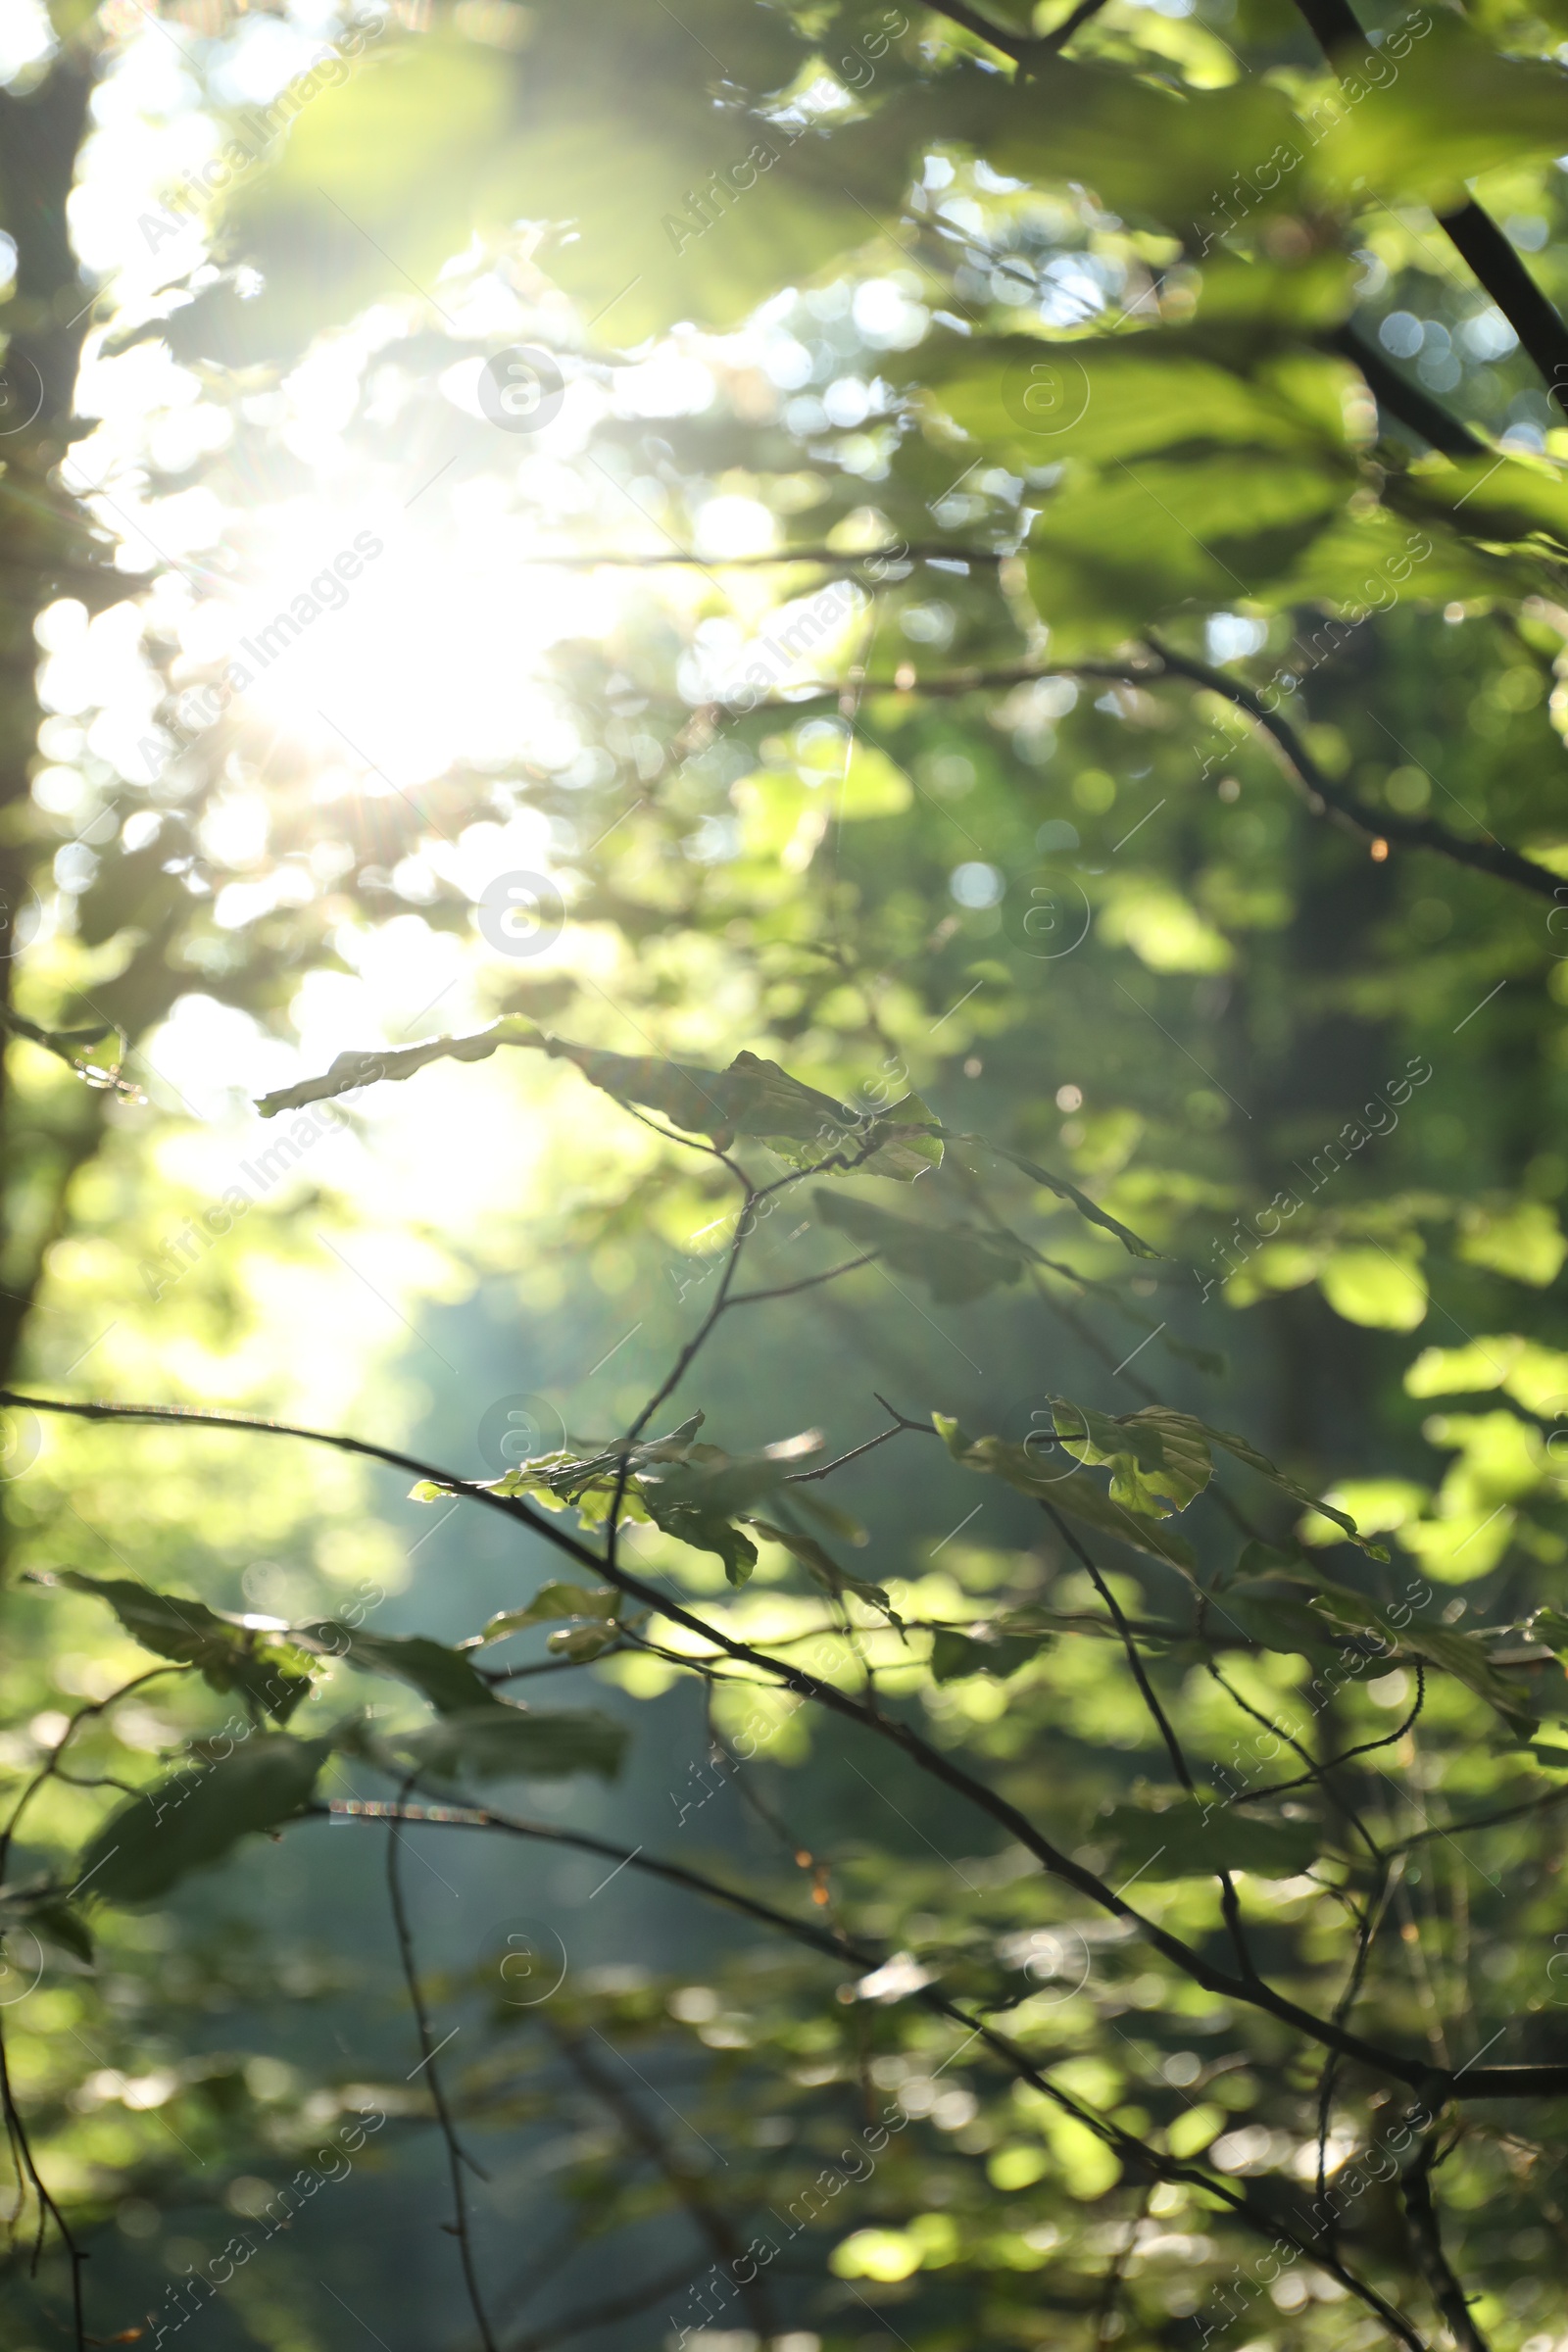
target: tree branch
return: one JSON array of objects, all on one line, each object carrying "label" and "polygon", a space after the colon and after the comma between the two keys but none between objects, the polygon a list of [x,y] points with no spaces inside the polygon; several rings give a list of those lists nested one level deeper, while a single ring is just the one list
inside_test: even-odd
[{"label": "tree branch", "polygon": [[777,1288],[747,1293],[733,1297],[726,1302],[730,1308],[793,1296],[836,1279],[872,1261],[880,1253],[871,1250],[831,1269]]},{"label": "tree branch", "polygon": [[1431,2187],[1431,2171],[1450,2151],[1452,2142],[1439,2151],[1439,2134],[1434,2131],[1424,2139],[1419,2157],[1403,2177],[1400,2187],[1417,2261],[1441,2315],[1462,2352],[1491,2352],[1488,2342],[1475,2322],[1460,2283],[1451,2269],[1442,2243],[1441,2231]]},{"label": "tree branch", "polygon": [[[242,1416],[210,1414],[177,1408],[65,1402],[0,1389],[0,1403],[98,1420],[147,1420],[292,1436],[392,1464],[504,1513],[653,1611],[715,1646],[727,1656],[774,1679],[784,1688],[898,1746],[921,1769],[988,1815],[1054,1876],[1110,1915],[1128,1922],[1152,1949],[1207,1991],[1265,2011],[1301,2034],[1411,2087],[1457,2094],[1461,2079],[1413,2056],[1381,2048],[1311,2014],[1263,1982],[1236,1977],[1144,1915],[1097,1876],[1058,1848],[1013,1805],[897,1717],[874,1711],[831,1684],[737,1640],[691,1612],[674,1597],[612,1563],[522,1500],[455,1477],[438,1466],[363,1440]],[[1462,2069],[1464,2096],[1556,2096],[1568,2091],[1568,2063]]]},{"label": "tree branch", "polygon": [[600,2064],[584,2038],[544,2019],[545,2029],[585,2085],[616,2118],[629,2140],[662,2175],[709,2246],[716,2264],[729,2271],[760,2341],[766,2342],[771,2332],[766,2292],[755,2264],[753,2279],[742,2283],[737,2269],[747,2250],[726,2213],[708,2195],[700,2176],[682,2161],[641,2110],[629,2091]]},{"label": "tree branch", "polygon": [[[1180,655],[1151,637],[1146,640],[1159,664],[1104,662],[1010,665],[995,669],[974,668],[900,685],[896,679],[867,681],[867,691],[950,698],[996,692],[1054,677],[1100,679],[1148,689],[1165,677],[1182,676],[1228,699],[1273,738],[1293,769],[1310,812],[1321,817],[1325,809],[1364,839],[1433,852],[1457,863],[1555,901],[1563,878],[1488,835],[1487,842],[1469,842],[1430,820],[1381,810],[1367,811],[1324,774],[1290,720],[1265,709],[1258,694],[1245,684],[1190,656]],[[774,703],[762,697],[755,708],[802,709],[812,697],[804,696]],[[835,700],[841,689],[823,685],[821,700]]]},{"label": "tree branch", "polygon": [[1386,811],[1368,812],[1325,775],[1290,720],[1265,709],[1253,689],[1194,658],[1175,653],[1152,637],[1148,641],[1167,674],[1183,676],[1225,697],[1274,738],[1305,790],[1367,840],[1382,839],[1437,852],[1454,861],[1547,898],[1555,898],[1563,879],[1489,835],[1486,842],[1466,842],[1430,820]]},{"label": "tree branch", "polygon": [[[982,2040],[1018,2080],[1026,2082],[1113,2149],[1135,2177],[1176,2181],[1210,2194],[1247,2228],[1272,2241],[1281,2237],[1331,2273],[1377,2316],[1411,2352],[1427,2352],[1421,2338],[1401,2316],[1313,2239],[1255,2203],[1250,2189],[1237,2189],[1196,2166],[1153,2151],[1113,2121],[1102,2117],[1045,2075],[1010,2038],[931,1984],[918,1991],[922,2005],[964,2029],[971,2040]],[[799,1941],[868,1970],[880,1956],[772,1909],[679,1866],[582,1833],[513,1819],[480,1807],[402,1807],[360,1800],[333,1800],[329,1806],[313,1806],[297,1818],[392,1818],[448,1827],[482,1828],[590,1851],[651,1876],[662,1878],[774,1925]]]},{"label": "tree branch", "polygon": [[1353,327],[1346,323],[1325,338],[1327,346],[1352,362],[1360,371],[1378,403],[1436,450],[1455,460],[1483,456],[1487,446],[1419,385],[1403,376],[1376,346],[1366,341]]},{"label": "tree branch", "polygon": [[[1472,200],[1437,217],[1440,225],[1512,327],[1561,408],[1568,399],[1568,328],[1531,277],[1507,238],[1479,204]],[[1297,0],[1300,11],[1337,75],[1348,51],[1368,55],[1372,46],[1348,0]]]}]

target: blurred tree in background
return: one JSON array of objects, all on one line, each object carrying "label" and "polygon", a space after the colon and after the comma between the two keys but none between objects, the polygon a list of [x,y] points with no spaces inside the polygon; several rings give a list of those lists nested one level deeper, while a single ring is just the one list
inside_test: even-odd
[{"label": "blurred tree in background", "polygon": [[1564,82],[1553,11],[1205,0],[940,8],[413,0],[390,12],[13,4],[0,19],[4,683],[0,1335],[8,1398],[0,2027],[14,2214],[1,2284],[12,2343],[599,2345],[825,2352],[1035,2345],[1560,2352],[1563,2335],[1568,1351],[1560,1327],[1565,901]]}]

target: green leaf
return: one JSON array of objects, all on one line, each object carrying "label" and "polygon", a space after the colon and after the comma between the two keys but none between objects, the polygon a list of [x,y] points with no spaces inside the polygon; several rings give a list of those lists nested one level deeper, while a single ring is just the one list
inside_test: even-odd
[{"label": "green leaf", "polygon": [[398,1678],[414,1686],[442,1715],[455,1713],[490,1702],[490,1689],[466,1657],[455,1649],[419,1636],[403,1637],[369,1634],[330,1621],[295,1628],[296,1636],[316,1650],[366,1672]]},{"label": "green leaf", "polygon": [[933,1413],[933,1422],[955,1458],[969,1468],[994,1474],[1032,1498],[1046,1502],[1102,1533],[1189,1572],[1195,1564],[1191,1547],[1157,1519],[1118,1503],[1087,1471],[1060,1472],[1045,1457],[992,1436],[971,1441],[949,1416]]},{"label": "green leaf", "polygon": [[633,1457],[635,1483],[656,1520],[662,1508],[686,1507],[707,1514],[734,1516],[772,1494],[803,1461],[821,1449],[821,1433],[809,1430],[751,1453],[733,1455],[716,1446],[699,1444],[679,1445],[669,1442],[637,1448]]},{"label": "green leaf", "polygon": [[94,1940],[86,1922],[74,1910],[60,1889],[44,1882],[0,1889],[0,1939],[17,1935],[29,1935],[54,1944],[90,1966],[94,1957]]},{"label": "green leaf", "polygon": [[77,1860],[75,1890],[114,1902],[138,1903],[156,1899],[188,1874],[223,1859],[243,1836],[271,1830],[296,1817],[310,1800],[320,1771],[334,1744],[330,1739],[301,1740],[282,1735],[257,1735],[237,1744],[229,1757],[208,1766],[175,1772],[122,1806],[100,1830]]},{"label": "green leaf", "polygon": [[902,1633],[903,1621],[892,1608],[885,1589],[843,1570],[816,1539],[791,1525],[781,1517],[770,1521],[753,1515],[747,1522],[765,1538],[786,1547],[823,1589],[837,1596],[847,1591],[879,1609]]},{"label": "green leaf", "polygon": [[[1069,1201],[1092,1223],[1113,1235],[1133,1256],[1148,1260],[1160,1260],[1163,1255],[1097,1204],[1068,1180],[1054,1174],[1022,1155],[995,1144],[988,1144],[988,1148],[1057,1197]],[[977,1137],[962,1139],[983,1142],[987,1140]]]},{"label": "green leaf", "polygon": [[944,1146],[940,1133],[920,1131],[939,1125],[927,1102],[912,1093],[878,1115],[867,1139],[876,1145],[857,1171],[900,1182],[910,1182],[943,1164]]},{"label": "green leaf", "polygon": [[1369,181],[1384,195],[1421,197],[1441,212],[1465,201],[1467,180],[1499,167],[1520,170],[1534,157],[1553,157],[1563,148],[1565,103],[1562,72],[1553,64],[1501,57],[1494,45],[1459,18],[1423,10],[1419,33],[1397,27],[1398,39],[1346,59],[1337,122],[1312,154],[1312,174],[1319,184],[1341,197]]},{"label": "green leaf", "polygon": [[436,1060],[477,1061],[489,1057],[502,1045],[538,1046],[541,1034],[530,1023],[502,1021],[466,1037],[440,1037],[404,1048],[346,1052],[338,1055],[323,1076],[309,1078],[257,1099],[256,1106],[261,1116],[270,1117],[384,1081],[405,1081]]},{"label": "green leaf", "polygon": [[268,1638],[262,1629],[209,1608],[202,1601],[157,1592],[133,1579],[100,1579],[74,1569],[32,1580],[66,1587],[106,1601],[127,1634],[157,1655],[196,1667],[210,1687],[223,1694],[238,1689],[282,1725],[312,1689],[310,1660],[299,1647]]},{"label": "green leaf", "polygon": [[1347,1513],[1322,1501],[1307,1488],[1284,1472],[1249,1441],[1205,1423],[1197,1424],[1210,1444],[1221,1446],[1294,1501],[1324,1516],[1340,1527],[1348,1538],[1374,1558],[1385,1561],[1389,1556],[1387,1549],[1362,1538],[1353,1519]]},{"label": "green leaf", "polygon": [[1556,1609],[1547,1607],[1537,1610],[1528,1621],[1527,1630],[1533,1639],[1549,1648],[1560,1658],[1568,1657],[1568,1616]]},{"label": "green leaf", "polygon": [[543,1584],[527,1605],[493,1616],[473,1640],[462,1645],[464,1649],[490,1644],[542,1622],[563,1619],[613,1619],[621,1596],[613,1587],[589,1589],[557,1580]]},{"label": "green leaf", "polygon": [[378,1082],[407,1080],[437,1059],[484,1060],[502,1045],[521,1048],[571,1061],[588,1081],[624,1104],[654,1111],[682,1132],[710,1136],[723,1148],[740,1136],[767,1143],[807,1166],[833,1153],[845,1153],[872,1172],[906,1181],[941,1162],[941,1139],[903,1131],[935,1124],[927,1106],[914,1095],[877,1116],[864,1115],[792,1077],[777,1064],[743,1051],[722,1072],[650,1056],[627,1056],[550,1036],[525,1019],[513,1018],[466,1037],[433,1039],[410,1048],[341,1054],[325,1074],[259,1098],[256,1107],[267,1117]]},{"label": "green leaf", "polygon": [[932,1677],[939,1685],[986,1672],[1001,1681],[1009,1678],[1050,1645],[1051,1636],[1022,1634],[1004,1635],[986,1625],[963,1632],[944,1628],[933,1635],[931,1665]]},{"label": "green leaf", "polygon": [[1544,1288],[1553,1282],[1561,1269],[1568,1248],[1554,1211],[1543,1201],[1521,1200],[1496,1209],[1469,1203],[1462,1211],[1454,1254],[1464,1262],[1484,1267],[1533,1287]]},{"label": "green leaf", "polygon": [[1278,329],[1266,322],[1261,333],[1215,333],[1200,326],[1157,327],[1130,335],[1005,336],[931,339],[898,368],[927,412],[941,411],[968,433],[1029,467],[1066,458],[1101,465],[1139,460],[1179,446],[1312,454],[1325,450],[1342,463],[1346,440],[1339,392],[1343,364],[1312,356],[1305,361],[1319,398],[1303,403],[1306,381],[1251,371],[1278,342]]},{"label": "green leaf", "polygon": [[1161,1811],[1122,1803],[1093,1823],[1093,1835],[1113,1844],[1120,1870],[1152,1884],[1236,1870],[1281,1881],[1308,1871],[1320,1851],[1321,1832],[1312,1821],[1279,1822],[1256,1818],[1250,1808],[1234,1808],[1202,1793],[1184,1797]]},{"label": "green leaf", "polygon": [[[1335,1646],[1329,1630],[1308,1603],[1313,1587],[1294,1575],[1243,1575],[1210,1597],[1204,1620],[1207,1633],[1223,1644],[1234,1634],[1239,1640],[1278,1653],[1317,1657]],[[1248,1551],[1262,1550],[1261,1546],[1248,1545]]]},{"label": "green leaf", "polygon": [[1069,1455],[1087,1466],[1111,1466],[1111,1499],[1132,1509],[1158,1516],[1181,1511],[1207,1486],[1214,1469],[1202,1423],[1164,1406],[1148,1406],[1129,1416],[1113,1417],[1054,1396],[1051,1400],[1058,1441]]},{"label": "green leaf", "polygon": [[[1055,58],[1033,65],[1028,78],[986,88],[987,77],[975,75],[969,93],[970,136],[995,168],[1029,181],[1080,181],[1094,189],[1111,210],[1182,229],[1216,219],[1238,159],[1254,159],[1255,170],[1286,150],[1306,146],[1298,119],[1281,93],[1256,80],[1219,90],[1175,89],[1168,79],[1136,78],[1124,70]],[[1298,200],[1283,167],[1276,180],[1277,196],[1262,198],[1262,208],[1288,210]],[[947,98],[942,115],[952,122],[961,101],[956,92]]]},{"label": "green leaf", "polygon": [[1377,1247],[1338,1249],[1318,1270],[1318,1283],[1333,1309],[1346,1320],[1370,1328],[1411,1330],[1424,1321],[1428,1306],[1428,1291],[1423,1271],[1411,1257],[1396,1255]]},{"label": "green leaf", "polygon": [[1354,484],[1348,451],[1343,470],[1263,451],[1234,450],[1149,460],[1094,477],[1075,477],[1048,501],[1031,528],[1026,563],[1030,598],[1067,659],[1080,648],[1117,644],[1182,611],[1220,611],[1234,603],[1242,580],[1252,598],[1266,597],[1342,505]]},{"label": "green leaf", "polygon": [[997,1288],[1017,1283],[1028,1261],[1022,1249],[1008,1240],[965,1227],[925,1225],[897,1215],[853,1196],[819,1189],[813,1195],[813,1206],[822,1220],[874,1250],[889,1264],[925,1282],[937,1303],[956,1304],[970,1301]]},{"label": "green leaf", "polygon": [[1399,1655],[1417,1658],[1447,1673],[1494,1708],[1521,1738],[1537,1729],[1539,1719],[1525,1703],[1517,1686],[1491,1664],[1482,1645],[1484,1638],[1415,1621],[1399,1628],[1375,1603],[1348,1589],[1333,1584],[1315,1593],[1312,1606],[1337,1628],[1377,1635],[1386,1645],[1391,1664]]},{"label": "green leaf", "polygon": [[488,1705],[449,1716],[425,1730],[402,1737],[398,1750],[419,1769],[442,1779],[564,1778],[585,1770],[609,1781],[618,1774],[627,1739],[625,1728],[598,1710],[536,1713],[491,1699]]},{"label": "green leaf", "polygon": [[656,1490],[645,1496],[649,1513],[661,1530],[695,1548],[710,1551],[722,1560],[728,1583],[739,1588],[748,1581],[757,1562],[756,1546],[741,1529],[713,1510],[706,1510],[691,1503],[670,1501]]}]

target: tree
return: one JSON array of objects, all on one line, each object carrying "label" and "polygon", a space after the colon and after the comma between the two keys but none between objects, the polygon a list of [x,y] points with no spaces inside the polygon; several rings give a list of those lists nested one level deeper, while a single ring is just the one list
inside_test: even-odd
[{"label": "tree", "polygon": [[[405,325],[365,346],[356,444],[368,466],[398,466],[455,367],[472,377],[450,492],[502,476],[532,518],[534,563],[656,578],[555,661],[570,757],[513,760],[513,803],[555,820],[554,868],[480,906],[496,1025],[351,1054],[262,1104],[288,1118],[386,1081],[522,1089],[589,1200],[551,1211],[555,1240],[630,1248],[662,1366],[637,1409],[479,1481],[397,1446],[329,1438],[565,1554],[564,1572],[460,1645],[318,1617],[270,1628],[120,1579],[64,1578],[190,1686],[194,1756],[75,1831],[55,1745],[23,1795],[59,1804],[57,1854],[21,1897],[20,1929],[83,1954],[86,1904],[142,1905],[259,1829],[305,1837],[323,1811],[386,1841],[394,1923],[450,2182],[470,2336],[512,2342],[463,2142],[473,2126],[600,2117],[570,2178],[587,2238],[678,2213],[681,2246],[515,2341],[617,2323],[858,2339],[867,2305],[911,2343],[1256,2340],[1296,2343],[1519,2344],[1549,2309],[1561,2191],[1549,2103],[1568,2087],[1552,1975],[1565,1534],[1555,1445],[1568,1385],[1547,1299],[1559,1276],[1555,910],[1564,845],[1553,790],[1564,517],[1551,435],[1562,327],[1520,254],[1552,254],[1560,74],[1536,19],[1414,14],[1366,35],[1342,11],[1213,21],[1080,8],[1056,28],[961,10],[794,15],[719,1],[696,13],[540,11],[489,54],[456,21],[306,92],[276,168],[239,182],[222,271],[160,328],[235,395],[414,273]],[[474,1971],[494,2034],[457,2092],[402,1876],[407,1820],[431,1836],[577,1846],[748,1922],[697,1984],[580,1982],[530,1920]],[[670,1806],[748,1805],[778,1857],[741,1871],[492,1806],[484,1781],[618,1770],[625,1726],[593,1706],[515,1708],[508,1686],[541,1671],[703,1690],[708,1762]],[[886,1420],[805,1439],[770,1416],[773,1382],[819,1379],[827,1333],[879,1360]],[[458,928],[471,903],[417,808],[404,901]],[[328,1660],[418,1694],[389,1730],[320,1684]],[[661,2069],[712,2161],[700,2165],[614,2058]],[[24,1394],[20,1410],[153,1422],[177,1411]],[[491,806],[478,761],[446,777],[438,816]],[[242,2231],[191,2292],[206,2309],[257,2250]],[[83,1752],[121,1772],[108,1697],[84,1714]],[[600,1096],[629,1120],[620,1160],[596,1159]],[[1226,1399],[1219,1304],[1250,1310]],[[806,1800],[781,1786],[808,1730],[822,1745]],[[235,461],[260,461],[275,427],[239,408]],[[578,485],[570,523],[547,436],[559,416]],[[385,1793],[333,1796],[334,1755]],[[491,1644],[544,1636],[544,1653],[495,1667]],[[972,1494],[1003,1536],[960,1541]],[[323,251],[318,189],[347,218]]]}]

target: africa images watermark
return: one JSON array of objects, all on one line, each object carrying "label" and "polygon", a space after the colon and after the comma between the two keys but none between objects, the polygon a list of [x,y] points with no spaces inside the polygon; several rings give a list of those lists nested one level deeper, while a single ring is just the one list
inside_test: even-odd
[{"label": "africa images watermark", "polygon": [[220,679],[186,689],[175,698],[173,712],[158,734],[141,737],[136,748],[147,765],[149,782],[157,782],[172,759],[180,755],[223,716],[235,699],[288,652],[312,623],[346,607],[351,584],[360,578],[366,566],[384,554],[384,542],[368,529],[360,531],[290,602],[251,635],[240,637],[238,649],[255,668],[238,659],[228,661]]},{"label": "africa images watermark", "polygon": [[[188,1216],[178,1231],[139,1264],[138,1271],[146,1296],[156,1302],[295,1169],[306,1155],[323,1140],[353,1132],[350,1124],[332,1102],[320,1102],[301,1110],[288,1128],[251,1160],[241,1161],[237,1174],[247,1181],[231,1184],[200,1217]],[[378,1069],[339,1102],[351,1102],[380,1075]]]},{"label": "africa images watermark", "polygon": [[137,222],[149,251],[156,254],[163,243],[178,237],[208,206],[259,161],[319,91],[343,84],[364,49],[384,30],[385,19],[374,15],[353,18],[335,43],[327,43],[309,68],[288,81],[268,108],[245,108],[227,122],[232,136],[205,165],[182,172],[180,184],[157,211],[141,213]]},{"label": "africa images watermark", "polygon": [[[794,124],[783,118],[770,126],[783,145],[760,139],[738,164],[712,171],[699,186],[687,191],[682,200],[686,211],[666,213],[660,223],[677,256],[711,227],[813,126],[814,117],[806,112]],[[828,61],[832,71],[851,88],[862,93],[874,76],[877,65],[894,39],[908,30],[908,21],[899,10],[888,11],[879,29],[866,37],[863,44]]]},{"label": "africa images watermark", "polygon": [[[1316,1193],[1371,1140],[1391,1133],[1398,1126],[1398,1109],[1408,1103],[1413,1090],[1427,1083],[1434,1074],[1433,1065],[1424,1054],[1408,1057],[1404,1073],[1385,1082],[1384,1093],[1365,1104],[1361,1113],[1345,1122],[1338,1134],[1310,1155],[1309,1170],[1322,1172],[1309,1177],[1310,1192]],[[1233,1234],[1211,1242],[1210,1255],[1224,1260],[1219,1273],[1203,1278],[1195,1266],[1194,1277],[1200,1283],[1203,1302],[1216,1282],[1236,1274],[1257,1248],[1280,1235],[1283,1225],[1307,1203],[1296,1191],[1280,1190],[1268,1206],[1255,1212],[1250,1223],[1238,1215],[1233,1221]],[[1297,1160],[1292,1163],[1306,1178],[1309,1172]]]}]

